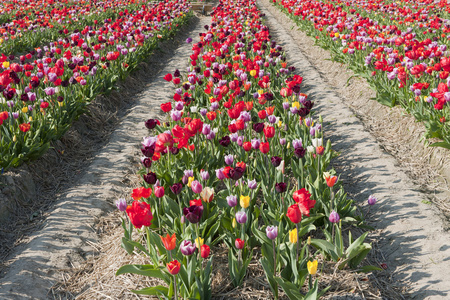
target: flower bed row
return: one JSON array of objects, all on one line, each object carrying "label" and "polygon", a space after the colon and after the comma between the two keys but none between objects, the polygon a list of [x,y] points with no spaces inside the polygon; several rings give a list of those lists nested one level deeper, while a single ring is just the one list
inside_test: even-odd
[{"label": "flower bed row", "polygon": [[52,140],[59,139],[68,129],[73,121],[85,110],[85,106],[99,94],[111,91],[116,81],[125,78],[140,62],[144,60],[157,44],[158,40],[167,38],[175,32],[179,26],[186,22],[190,16],[188,3],[180,0],[156,3],[141,7],[135,11],[128,11],[114,22],[107,20],[96,29],[87,27],[82,32],[73,33],[69,37],[53,42],[32,54],[28,55],[18,63],[10,60],[5,56],[0,56],[0,62],[3,70],[0,74],[0,119],[0,166],[5,169],[17,166],[23,162],[41,156],[48,148]]},{"label": "flower bed row", "polygon": [[7,15],[3,15],[3,22],[0,23],[0,52],[8,56],[13,55],[19,56],[34,51],[36,47],[40,47],[46,43],[62,38],[69,37],[76,30],[81,31],[87,26],[95,27],[100,24],[103,25],[104,20],[109,19],[109,23],[124,14],[129,10],[138,10],[142,5],[146,5],[146,1],[127,0],[123,1],[122,0],[71,2],[51,2],[38,0],[25,3],[15,3],[14,10]]},{"label": "flower bed row", "polygon": [[[127,220],[123,220],[124,236],[121,244],[130,254],[134,252],[148,256],[151,263],[144,265],[125,265],[116,274],[131,273],[160,278],[168,284],[145,288],[134,292],[141,294],[190,299],[211,299],[212,247],[225,244],[228,248],[229,279],[236,288],[242,284],[249,264],[257,251],[262,253],[260,264],[265,273],[274,298],[278,298],[280,287],[290,299],[316,299],[327,290],[320,291],[318,280],[312,280],[318,269],[317,255],[321,253],[325,258],[335,261],[338,269],[350,267],[365,271],[377,269],[369,266],[360,267],[361,262],[372,247],[364,242],[367,232],[355,240],[349,235],[349,241],[343,241],[341,224],[358,225],[362,222],[355,212],[356,208],[352,200],[348,199],[334,170],[327,170],[334,153],[330,142],[324,143],[322,120],[311,111],[314,104],[301,90],[302,77],[292,73],[294,67],[288,67],[283,49],[272,39],[254,0],[222,0],[213,12],[213,21],[200,36],[200,41],[193,44],[187,75],[177,70],[163,78],[175,86],[174,98],[160,107],[167,117],[167,123],[151,118],[144,123],[152,135],[144,138],[142,145],[142,186],[133,190],[131,203],[121,198],[116,204],[121,211],[126,211]],[[376,203],[372,196],[370,204]],[[309,284],[304,285],[309,276]]]},{"label": "flower bed row", "polygon": [[402,6],[390,1],[369,1],[351,0],[342,5],[341,1],[293,0],[274,0],[273,3],[289,16],[306,33],[316,38],[316,43],[329,50],[336,61],[345,63],[358,75],[365,78],[377,93],[376,101],[389,106],[400,105],[417,120],[423,122],[426,128],[426,138],[437,138],[443,141],[431,145],[450,148],[450,128],[448,122],[450,115],[450,96],[449,87],[450,57],[447,48],[450,29],[450,20],[445,18],[449,5],[442,2],[438,4],[425,2],[413,3],[408,6]]}]

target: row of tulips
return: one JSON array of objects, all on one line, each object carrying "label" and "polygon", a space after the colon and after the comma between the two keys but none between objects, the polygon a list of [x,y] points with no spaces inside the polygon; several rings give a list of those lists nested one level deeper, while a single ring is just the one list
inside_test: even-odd
[{"label": "row of tulips", "polygon": [[75,2],[64,2],[56,1],[52,2],[37,0],[15,3],[14,10],[7,14],[2,15],[3,20],[0,24],[0,53],[19,56],[28,52],[32,51],[48,42],[54,41],[60,38],[68,37],[76,30],[81,31],[87,26],[95,27],[102,24],[105,19],[113,20],[120,17],[129,10],[135,10],[149,1],[138,0],[119,0]]},{"label": "row of tulips", "polygon": [[330,50],[335,60],[347,64],[358,76],[365,77],[377,94],[376,100],[385,105],[392,106],[399,104],[419,121],[423,122],[426,128],[426,138],[437,138],[443,141],[431,145],[450,148],[450,127],[448,122],[450,115],[450,95],[449,88],[450,56],[447,48],[450,29],[450,20],[439,15],[450,7],[447,3],[412,3],[408,6],[401,6],[391,1],[370,1],[352,0],[345,3],[335,0],[328,1],[316,0],[301,1],[297,0],[272,0],[278,7],[297,23],[300,28],[316,38],[316,43],[322,47]]},{"label": "row of tulips", "polygon": [[[335,155],[329,142],[324,143],[322,120],[311,111],[314,104],[301,90],[302,77],[295,75],[293,67],[288,67],[283,49],[271,37],[254,0],[222,0],[213,12],[212,22],[200,36],[200,41],[193,44],[186,74],[177,70],[163,78],[175,88],[172,101],[161,104],[161,109],[166,115],[167,123],[152,118],[144,122],[151,134],[142,141],[142,186],[132,191],[132,203],[120,198],[116,206],[127,214],[122,223],[124,230],[122,245],[130,254],[134,252],[149,257],[150,263],[145,265],[127,265],[120,268],[116,274],[132,273],[162,279],[166,284],[132,291],[141,294],[188,299],[210,299],[214,249],[227,246],[230,282],[236,287],[242,285],[249,265],[257,252],[261,252],[260,264],[265,273],[274,298],[278,298],[280,287],[290,299],[316,299],[327,290],[319,290],[318,280],[312,280],[318,269],[317,254],[334,261],[339,269],[347,267],[357,268],[372,247],[364,241],[367,233],[354,240],[350,233],[348,243],[343,241],[342,224],[357,225],[361,223],[354,204],[345,194],[334,170],[327,171],[330,161]],[[359,269],[365,271],[375,269],[367,266]]]},{"label": "row of tulips", "polygon": [[165,2],[155,3],[140,7],[132,11],[124,10],[122,15],[113,22],[106,20],[99,26],[72,33],[67,37],[51,43],[20,58],[19,63],[4,55],[0,56],[0,147],[0,166],[5,169],[17,166],[23,162],[41,156],[49,147],[52,140],[59,139],[68,129],[73,121],[84,111],[87,104],[101,93],[107,93],[113,89],[116,81],[125,78],[155,47],[160,39],[168,38],[181,25],[190,18],[189,3],[178,0]]}]

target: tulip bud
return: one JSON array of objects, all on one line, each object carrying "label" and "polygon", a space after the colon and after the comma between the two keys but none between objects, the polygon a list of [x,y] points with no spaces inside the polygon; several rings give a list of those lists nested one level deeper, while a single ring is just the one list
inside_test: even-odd
[{"label": "tulip bud", "polygon": [[242,224],[246,223],[247,219],[247,215],[246,215],[245,211],[238,211],[235,216],[237,218],[235,218],[237,223]]},{"label": "tulip bud", "polygon": [[370,195],[368,199],[368,204],[371,205],[375,205],[375,204],[377,201],[376,197],[374,195]]},{"label": "tulip bud", "polygon": [[192,180],[191,187],[193,192],[199,194],[203,189],[203,188],[200,182],[196,180],[194,180],[193,182]]},{"label": "tulip bud", "polygon": [[238,238],[235,241],[235,247],[238,249],[243,249],[245,244],[245,241],[242,240]]},{"label": "tulip bud", "polygon": [[119,210],[123,212],[124,211],[126,210],[127,206],[127,204],[126,199],[122,198],[119,199],[115,202],[116,206]]},{"label": "tulip bud", "polygon": [[316,260],[312,261],[314,262],[309,261],[307,262],[307,266],[308,272],[309,274],[314,275],[316,274],[318,265],[318,261]]},{"label": "tulip bud", "polygon": [[192,255],[195,251],[196,247],[190,240],[184,240],[180,245],[180,250],[183,255],[188,256]]},{"label": "tulip bud", "polygon": [[167,268],[170,274],[175,275],[179,273],[180,269],[180,264],[177,260],[173,260],[175,261],[172,261],[167,264]]},{"label": "tulip bud", "polygon": [[231,195],[226,197],[227,202],[230,207],[235,207],[237,204],[237,197],[235,195]]},{"label": "tulip bud", "polygon": [[240,206],[245,209],[246,208],[249,206],[250,202],[250,198],[249,196],[245,196],[241,195],[240,198]]},{"label": "tulip bud", "polygon": [[202,245],[201,248],[201,257],[205,259],[209,256],[210,252],[210,247],[207,245]]},{"label": "tulip bud", "polygon": [[266,229],[266,234],[268,238],[272,240],[276,239],[276,238],[278,234],[278,230],[277,226],[268,226]]},{"label": "tulip bud", "polygon": [[294,244],[297,243],[298,239],[298,235],[297,228],[293,228],[295,229],[289,231],[289,239],[290,243]]},{"label": "tulip bud", "polygon": [[337,212],[333,210],[330,214],[329,217],[329,221],[332,223],[338,223],[340,221],[340,217],[338,213]]}]

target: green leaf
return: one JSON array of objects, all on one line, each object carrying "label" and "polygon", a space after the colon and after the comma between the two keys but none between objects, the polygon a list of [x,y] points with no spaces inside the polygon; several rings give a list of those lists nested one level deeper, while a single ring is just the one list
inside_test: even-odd
[{"label": "green leaf", "polygon": [[432,144],[431,143],[430,147],[440,147],[448,149],[450,149],[450,143],[444,142],[436,142]]},{"label": "green leaf", "polygon": [[318,249],[323,251],[327,254],[331,256],[334,261],[337,261],[339,258],[335,251],[334,250],[335,246],[331,243],[325,240],[317,239],[311,239],[311,245]]},{"label": "green leaf", "polygon": [[278,278],[274,278],[273,275],[274,270],[269,265],[267,259],[263,257],[263,258],[260,259],[260,262],[263,267],[265,274],[270,286],[270,288],[276,298],[278,298],[278,285],[276,279]]},{"label": "green leaf", "polygon": [[382,269],[378,267],[371,265],[366,265],[368,266],[363,266],[359,269],[356,271],[359,272],[368,273],[374,271],[382,271]]},{"label": "green leaf", "polygon": [[122,274],[129,273],[141,275],[151,277],[159,278],[164,280],[167,281],[168,277],[165,273],[163,273],[161,269],[152,265],[126,265],[119,268],[120,269],[116,272],[116,276]]},{"label": "green leaf", "polygon": [[300,288],[301,287],[298,287],[292,283],[288,281],[286,281],[281,278],[275,278],[275,280],[281,287],[289,298],[290,299],[294,299],[299,300],[304,299],[304,295],[303,295],[299,292]]},{"label": "green leaf", "polygon": [[132,290],[133,293],[143,295],[154,295],[156,296],[161,295],[168,296],[169,290],[167,287],[159,285],[160,286],[150,287],[144,288],[140,290]]}]

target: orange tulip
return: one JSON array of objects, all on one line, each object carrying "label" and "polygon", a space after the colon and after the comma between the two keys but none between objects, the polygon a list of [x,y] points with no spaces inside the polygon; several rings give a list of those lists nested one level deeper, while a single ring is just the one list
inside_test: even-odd
[{"label": "orange tulip", "polygon": [[174,249],[176,246],[176,234],[174,233],[171,237],[168,233],[166,236],[167,237],[160,236],[161,239],[166,249],[166,250],[170,251]]}]

